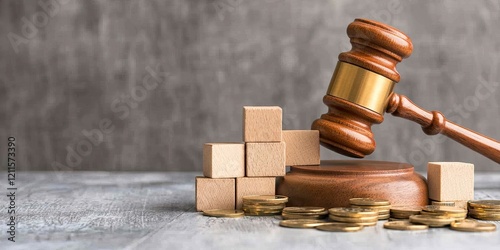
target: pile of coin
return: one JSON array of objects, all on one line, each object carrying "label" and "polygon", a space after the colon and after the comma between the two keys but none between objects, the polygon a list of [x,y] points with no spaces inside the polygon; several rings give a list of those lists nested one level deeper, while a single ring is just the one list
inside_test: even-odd
[{"label": "pile of coin", "polygon": [[352,224],[366,226],[373,226],[377,224],[379,218],[378,211],[372,209],[351,207],[349,208],[342,207],[337,208],[332,208],[328,210],[330,215],[329,216],[330,220],[337,222],[340,222]]},{"label": "pile of coin", "polygon": [[467,216],[467,210],[459,207],[445,206],[434,205],[430,205],[422,207],[422,211],[419,213],[423,215],[436,216],[446,216],[452,218],[456,220],[462,220],[466,218]]},{"label": "pile of coin", "polygon": [[327,217],[328,216],[328,212],[325,208],[321,207],[285,207],[282,211],[282,215],[283,219],[287,220],[290,219],[323,219]]},{"label": "pile of coin", "polygon": [[364,198],[351,198],[349,201],[350,205],[355,208],[370,209],[378,211],[378,220],[385,220],[390,218],[390,213],[391,203],[387,200],[380,199]]},{"label": "pile of coin", "polygon": [[291,219],[287,220],[283,220],[278,224],[283,227],[296,228],[313,228],[331,223],[332,222],[327,222],[323,220],[309,219]]},{"label": "pile of coin", "polygon": [[258,216],[273,215],[280,215],[285,207],[288,201],[288,197],[280,195],[255,195],[251,196],[243,196],[243,204],[242,208],[246,215]]},{"label": "pile of coin", "polygon": [[455,222],[455,219],[448,216],[428,215],[411,215],[409,218],[409,222],[415,224],[421,224],[426,225],[430,227],[444,227],[449,225],[453,222]]},{"label": "pile of coin", "polygon": [[469,201],[468,204],[468,208],[469,208],[468,212],[469,216],[480,220],[500,220],[500,200],[484,200],[480,201]]},{"label": "pile of coin", "polygon": [[410,219],[408,218],[412,215],[418,215],[422,211],[422,207],[420,206],[392,206],[390,209],[390,216],[391,218],[400,219]]}]

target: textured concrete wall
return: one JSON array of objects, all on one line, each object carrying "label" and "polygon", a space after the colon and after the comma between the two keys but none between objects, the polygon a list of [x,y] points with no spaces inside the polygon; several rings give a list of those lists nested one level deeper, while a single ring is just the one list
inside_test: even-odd
[{"label": "textured concrete wall", "polygon": [[[393,25],[410,36],[414,44],[414,54],[397,67],[403,78],[395,90],[408,96],[424,108],[440,110],[461,124],[496,139],[500,139],[500,74],[500,4],[499,0],[475,1],[354,1],[348,0],[326,1],[295,1],[273,0],[252,1],[230,0],[198,1],[63,1],[46,8],[35,1],[2,0],[0,7],[0,157],[5,160],[7,136],[17,137],[17,157],[19,170],[73,169],[78,170],[201,170],[202,143],[218,141],[241,141],[241,115],[243,105],[278,105],[284,108],[284,129],[306,129],[326,108],[321,101],[340,53],[351,48],[344,30],[356,17],[372,18]],[[474,163],[479,170],[499,170],[497,164],[450,140],[436,142],[422,132],[419,125],[387,114],[384,123],[374,127],[378,149],[369,159],[411,162],[420,170],[424,170],[426,161],[462,161]],[[82,131],[94,132],[98,129],[104,136],[94,138],[95,145],[86,140]],[[322,159],[345,158],[322,149]],[[77,157],[70,152],[81,148]]]}]

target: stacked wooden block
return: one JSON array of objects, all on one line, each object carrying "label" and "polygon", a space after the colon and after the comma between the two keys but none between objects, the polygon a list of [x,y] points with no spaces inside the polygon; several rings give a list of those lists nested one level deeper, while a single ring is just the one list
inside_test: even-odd
[{"label": "stacked wooden block", "polygon": [[204,177],[196,177],[196,207],[197,211],[212,209],[240,209],[242,205],[242,197],[249,195],[275,195],[276,176],[285,176],[286,166],[295,165],[318,165],[320,160],[319,150],[319,132],[310,130],[296,130],[282,131],[282,109],[278,107],[260,107],[243,107],[243,143],[208,143],[204,145],[203,156],[203,169]]},{"label": "stacked wooden block", "polygon": [[467,208],[467,200],[474,200],[474,165],[469,163],[453,162],[429,162],[428,165],[427,175],[428,183],[429,199],[436,201],[454,201],[456,206]]}]

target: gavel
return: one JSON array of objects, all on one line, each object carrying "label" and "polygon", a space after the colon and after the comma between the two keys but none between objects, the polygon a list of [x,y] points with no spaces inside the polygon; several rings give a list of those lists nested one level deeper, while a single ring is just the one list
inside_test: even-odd
[{"label": "gavel", "polygon": [[394,85],[400,81],[400,76],[396,69],[396,64],[409,57],[412,52],[413,46],[410,38],[397,29],[379,22],[365,19],[357,19],[348,26],[347,31],[352,47],[350,51],[341,53],[326,94],[322,102],[328,106],[328,112],[313,122],[312,129],[319,130],[321,144],[327,148],[344,155],[357,158],[361,158],[372,153],[375,149],[376,145],[371,128],[372,124],[379,124],[383,122],[383,116],[385,112],[413,121],[421,125],[424,132],[428,135],[442,134],[483,155],[500,164],[500,143],[492,139],[447,120],[441,112],[437,111],[429,112],[415,105],[408,97],[393,92]]}]

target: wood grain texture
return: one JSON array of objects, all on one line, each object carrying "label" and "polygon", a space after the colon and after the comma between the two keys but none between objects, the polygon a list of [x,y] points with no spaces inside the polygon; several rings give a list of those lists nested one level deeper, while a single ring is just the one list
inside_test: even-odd
[{"label": "wood grain texture", "polygon": [[[385,230],[380,222],[374,227],[369,227],[358,233],[330,233],[317,230],[299,230],[279,227],[279,217],[245,217],[237,219],[206,217],[195,211],[194,189],[196,176],[202,172],[112,172],[62,172],[58,174],[49,172],[19,172],[17,177],[19,182],[18,199],[19,216],[18,241],[14,244],[5,241],[6,232],[0,232],[2,248],[8,250],[28,249],[32,250],[61,249],[123,249],[127,250],[172,249],[298,249],[386,249],[390,250],[411,249],[469,249],[496,250],[500,244],[500,230],[490,233],[462,233],[443,228],[438,228],[419,233]],[[475,183],[475,198],[480,199],[500,199],[500,176],[497,172],[485,173],[477,172]],[[0,212],[0,221],[7,221],[6,212]],[[0,189],[5,190],[7,186],[5,181],[0,181]],[[0,179],[5,180],[8,176],[2,172]],[[500,227],[498,220],[495,224]]]},{"label": "wood grain texture", "polygon": [[[494,138],[500,138],[499,64],[500,44],[500,6],[497,0],[474,1],[464,0],[422,1],[368,0],[231,1],[161,0],[137,1],[130,0],[116,1],[95,0],[67,2],[27,44],[21,44],[16,54],[7,37],[10,32],[22,35],[23,18],[32,19],[33,15],[42,9],[35,0],[1,0],[0,6],[0,140],[3,144],[8,136],[16,136],[19,143],[19,165],[25,170],[52,170],[52,162],[66,163],[67,146],[73,147],[84,138],[81,131],[97,128],[101,119],[110,118],[116,128],[73,170],[184,171],[202,169],[202,143],[209,142],[242,140],[241,110],[243,106],[274,105],[283,107],[283,129],[309,129],[311,122],[327,109],[321,102],[340,53],[351,50],[345,28],[356,18],[362,17],[387,23],[403,31],[412,38],[414,49],[412,56],[397,66],[401,79],[396,89],[427,110],[439,110],[454,122]],[[421,132],[418,125],[387,115],[384,124],[372,127],[378,149],[366,159],[412,163],[418,170],[425,171],[428,161],[456,161],[473,163],[478,170],[498,171],[498,165],[459,144],[439,136],[429,137]],[[134,108],[125,105],[131,113],[124,119],[120,119],[124,112],[115,113],[111,108],[112,101],[124,99],[148,73],[145,67],[155,68],[158,63],[161,73],[168,73],[165,84],[161,84]],[[322,148],[321,156],[325,159],[348,159],[342,155]],[[227,7],[221,11],[215,7],[218,2]],[[0,149],[0,159],[5,159],[6,151]]]},{"label": "wood grain texture", "polygon": [[282,132],[283,140],[286,145],[286,160],[285,162],[287,166],[300,165],[319,165],[320,161],[320,152],[319,135],[319,131],[315,130],[284,130]]},{"label": "wood grain texture", "polygon": [[232,178],[245,176],[245,143],[206,143],[203,147],[203,173],[205,177],[216,178]]},{"label": "wood grain texture", "polygon": [[201,177],[196,177],[196,187],[195,191],[196,203],[196,210],[199,211],[214,209],[235,209],[235,178],[229,179],[230,178],[222,179],[216,179]]},{"label": "wood grain texture", "polygon": [[281,107],[249,106],[245,106],[243,109],[243,141],[248,142],[280,142],[282,139],[282,111]]},{"label": "wood grain texture", "polygon": [[474,165],[469,163],[451,162],[429,162],[427,171],[429,192],[429,199],[440,201],[465,201],[474,199]]},{"label": "wood grain texture", "polygon": [[246,176],[253,177],[278,176],[284,176],[286,169],[285,164],[285,160],[286,144],[283,142],[277,142],[275,143],[246,143]]},{"label": "wood grain texture", "polygon": [[242,209],[243,200],[242,197],[250,195],[274,195],[276,188],[276,177],[244,177],[240,178],[236,178],[236,209]]},{"label": "wood grain texture", "polygon": [[497,163],[500,163],[500,142],[454,123],[448,120],[444,116],[441,112],[437,111],[429,112],[417,106],[405,96],[394,93],[389,99],[387,110],[388,113],[391,113],[395,116],[404,118],[415,122],[421,125],[424,132],[428,135],[435,135],[440,133],[473,150],[489,158]]}]

